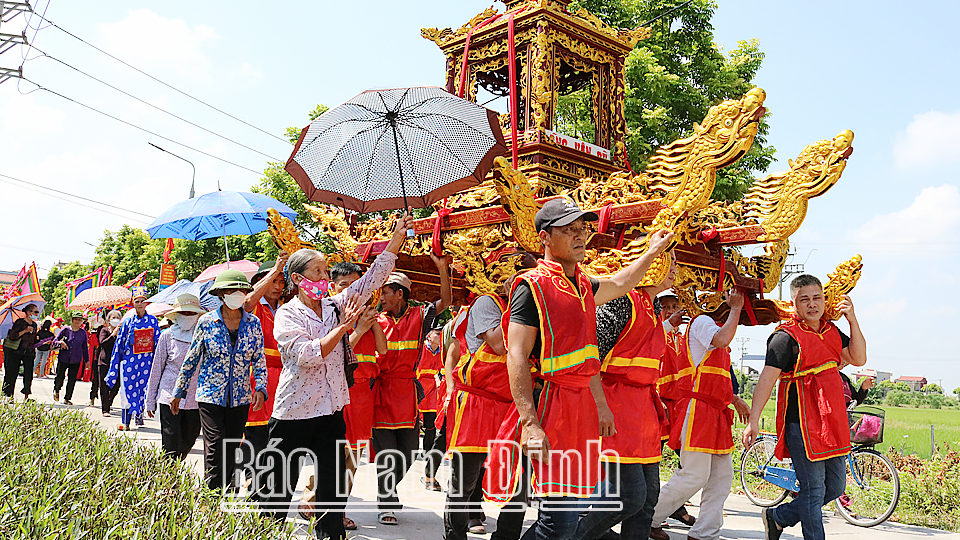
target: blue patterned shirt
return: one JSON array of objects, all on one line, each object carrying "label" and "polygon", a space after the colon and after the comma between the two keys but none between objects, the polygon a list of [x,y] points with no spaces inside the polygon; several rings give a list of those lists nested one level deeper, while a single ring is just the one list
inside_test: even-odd
[{"label": "blue patterned shirt", "polygon": [[[267,376],[262,329],[258,318],[242,310],[236,345],[232,343],[227,327],[222,318],[221,308],[203,315],[199,320],[190,347],[179,374],[174,391],[174,397],[183,398],[187,396],[189,384],[195,370],[199,370],[197,381],[196,400],[200,403],[206,403],[227,407],[236,407],[252,403],[252,392],[260,391],[267,397]],[[252,391],[250,378],[251,368],[256,386]]]}]

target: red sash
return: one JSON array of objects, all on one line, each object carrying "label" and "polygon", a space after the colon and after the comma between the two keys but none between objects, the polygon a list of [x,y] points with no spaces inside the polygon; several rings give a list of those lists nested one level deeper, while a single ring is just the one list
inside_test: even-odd
[{"label": "red sash", "polygon": [[[838,369],[842,347],[840,332],[831,321],[822,320],[820,332],[813,331],[803,322],[795,320],[781,324],[779,328],[786,332],[798,342],[800,351],[794,373],[781,373],[777,405],[777,433],[785,433],[785,416],[790,387],[796,384],[798,397],[800,422],[807,458],[812,461],[818,461],[848,454],[851,448],[849,428],[841,379]],[[779,437],[775,451],[777,458],[782,459],[790,456],[783,437]]]}]

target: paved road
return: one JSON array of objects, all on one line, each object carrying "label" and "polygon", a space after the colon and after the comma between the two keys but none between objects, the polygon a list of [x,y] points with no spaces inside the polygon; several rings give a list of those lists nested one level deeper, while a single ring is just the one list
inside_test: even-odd
[{"label": "paved road", "polygon": [[[359,529],[351,533],[350,538],[386,540],[417,540],[442,538],[442,511],[444,494],[426,491],[419,482],[423,472],[423,461],[417,461],[413,469],[399,485],[400,497],[406,508],[399,515],[399,526],[379,525],[376,520],[375,501],[375,469],[364,461],[358,471],[354,490],[347,508],[347,515],[357,523]],[[960,540],[960,534],[903,525],[888,522],[872,528],[865,529],[849,525],[840,517],[826,511],[823,517],[828,538],[839,538],[881,540],[914,540],[920,538],[933,538],[937,540]],[[119,410],[115,409],[112,418],[103,417],[99,407],[74,406],[70,407],[52,402],[53,379],[35,379],[33,387],[35,400],[58,408],[80,409],[91,418],[100,422],[104,428],[121,436],[132,437],[144,444],[160,445],[159,420],[146,418],[146,426],[130,432],[118,432]],[[725,520],[722,539],[763,539],[764,535],[758,507],[754,506],[743,496],[731,494],[725,505]],[[89,402],[90,383],[78,382],[73,399],[74,404],[84,404]],[[202,469],[202,441],[198,441],[187,460],[199,474]],[[487,519],[485,524],[489,533],[495,529],[496,506],[484,503]],[[670,533],[672,540],[686,540],[686,528],[673,521],[674,527],[665,530]],[[802,539],[801,531],[797,527],[786,530],[782,539]],[[526,514],[526,525],[531,524],[537,515],[531,507]],[[439,475],[442,483],[449,473],[449,466],[443,465]],[[698,499],[694,497],[691,512],[696,516]],[[486,539],[489,535],[471,535],[470,539]],[[301,531],[306,533],[304,521],[298,518]],[[16,397],[20,398],[18,381]],[[306,476],[301,475],[301,488]]]}]

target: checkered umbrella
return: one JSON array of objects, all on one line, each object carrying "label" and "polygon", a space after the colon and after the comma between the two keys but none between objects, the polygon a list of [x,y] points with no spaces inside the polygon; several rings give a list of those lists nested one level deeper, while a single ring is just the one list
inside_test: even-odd
[{"label": "checkered umbrella", "polygon": [[311,200],[331,204],[361,212],[428,206],[444,197],[480,183],[492,166],[494,158],[507,153],[497,114],[435,86],[366,91],[319,117],[304,129],[285,167]]}]

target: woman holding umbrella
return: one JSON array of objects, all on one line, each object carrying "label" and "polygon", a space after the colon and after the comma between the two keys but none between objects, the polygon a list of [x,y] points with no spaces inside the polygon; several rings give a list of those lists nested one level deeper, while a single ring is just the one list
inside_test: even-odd
[{"label": "woman holding umbrella", "polygon": [[[205,478],[208,488],[218,490],[230,486],[236,463],[235,456],[250,410],[257,411],[262,407],[267,395],[267,375],[262,328],[259,319],[243,309],[247,294],[253,288],[240,270],[226,270],[218,275],[210,292],[222,299],[223,306],[200,317],[188,352],[180,370],[169,405],[172,415],[179,415],[181,401],[188,396],[194,374],[198,371],[196,383],[196,399],[204,438]],[[251,371],[255,382],[251,384]]]},{"label": "woman holding umbrella", "polygon": [[315,469],[317,505],[335,511],[327,511],[320,516],[316,532],[318,538],[345,538],[343,511],[346,501],[339,488],[346,474],[344,447],[346,427],[343,417],[343,407],[350,402],[345,364],[356,362],[346,336],[349,329],[353,328],[371,294],[382,286],[390,275],[412,219],[409,213],[397,221],[391,241],[364,275],[339,294],[326,297],[327,275],[326,261],[321,253],[307,249],[299,250],[290,257],[287,267],[288,284],[297,291],[297,296],[277,310],[274,330],[283,363],[273,414],[269,422],[270,439],[287,459],[276,459],[271,473],[274,492],[266,493],[270,482],[259,485],[262,501],[280,521],[286,517],[287,507],[299,479],[300,468],[291,457],[306,449],[316,454]]}]

